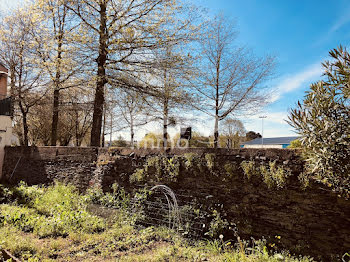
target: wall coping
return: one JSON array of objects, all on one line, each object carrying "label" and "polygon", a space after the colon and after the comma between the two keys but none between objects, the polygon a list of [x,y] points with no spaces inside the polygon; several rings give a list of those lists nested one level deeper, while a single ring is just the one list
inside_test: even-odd
[{"label": "wall coping", "polygon": [[97,157],[102,155],[117,156],[130,156],[145,157],[155,155],[182,155],[190,153],[194,153],[203,156],[206,154],[215,154],[218,156],[234,156],[246,158],[258,158],[265,159],[263,158],[274,160],[288,160],[298,158],[300,150],[296,149],[261,148],[248,148],[230,149],[220,148],[216,149],[212,148],[170,148],[166,149],[160,148],[149,149],[141,148],[134,148],[113,147],[109,148],[91,147],[74,147],[52,146],[6,146],[5,151],[9,153],[18,153],[24,156],[33,157],[39,157],[43,159],[67,156],[78,155],[83,154]]}]

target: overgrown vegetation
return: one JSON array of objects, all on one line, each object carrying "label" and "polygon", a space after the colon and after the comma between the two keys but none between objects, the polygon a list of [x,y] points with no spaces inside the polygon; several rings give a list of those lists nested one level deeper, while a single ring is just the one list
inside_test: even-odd
[{"label": "overgrown vegetation", "polygon": [[[286,253],[279,254],[268,251],[265,241],[257,241],[250,245],[240,240],[232,241],[224,241],[221,234],[217,238],[213,232],[211,241],[190,241],[184,238],[174,231],[161,227],[140,227],[135,224],[135,217],[131,215],[126,207],[130,204],[130,199],[123,189],[115,185],[112,193],[104,193],[98,189],[91,189],[84,195],[78,193],[73,186],[57,183],[49,187],[27,186],[23,184],[11,189],[1,186],[0,196],[3,202],[0,206],[1,213],[0,218],[0,248],[8,250],[15,256],[24,261],[109,261],[113,260],[124,261],[241,261],[265,261],[269,262],[286,261],[301,261],[306,262],[314,260],[306,258],[295,259]],[[220,214],[216,214],[217,219],[213,221],[214,228],[223,226]],[[107,209],[103,206],[113,207]]]},{"label": "overgrown vegetation", "polygon": [[78,197],[76,190],[73,186],[66,186],[62,184],[56,184],[45,189],[37,187],[28,187],[22,184],[15,189],[20,198],[18,200],[23,203],[22,205],[4,204],[0,207],[1,212],[0,219],[0,223],[4,225],[11,225],[25,232],[30,232],[39,237],[58,236],[66,236],[71,232],[78,231],[88,233],[100,232],[105,229],[105,225],[104,221],[86,211],[87,203],[80,197]]},{"label": "overgrown vegetation", "polygon": [[[213,175],[224,181],[233,177],[240,172],[239,167],[230,162],[226,162],[223,166],[217,165],[214,154],[206,154],[202,157],[193,153],[189,153],[182,156],[176,156],[170,157],[163,155],[149,157],[144,165],[136,170],[130,177],[130,183],[137,183],[141,182],[154,183],[165,182],[167,183],[176,182],[180,175],[181,166],[185,170],[191,170],[192,175],[205,174]],[[280,189],[284,187],[288,177],[292,174],[289,169],[277,164],[276,161],[269,162],[267,166],[263,165],[257,166],[254,161],[243,161],[240,166],[248,180],[255,176],[259,176],[266,184],[270,188],[275,187]],[[309,182],[304,173],[302,178],[300,175],[300,180],[305,188]]]},{"label": "overgrown vegetation", "polygon": [[297,108],[291,111],[289,118],[289,122],[298,132],[302,136],[301,140],[304,158],[306,159],[306,171],[305,175],[310,179],[315,179],[341,193],[348,197],[350,196],[350,133],[349,125],[350,119],[349,101],[350,61],[350,55],[346,49],[340,46],[340,47],[329,52],[332,60],[323,63],[325,79],[314,84],[312,84],[302,103],[298,102]]},{"label": "overgrown vegetation", "polygon": [[246,177],[247,177],[249,180],[252,176],[261,175],[262,178],[265,184],[270,188],[275,187],[279,188],[279,189],[284,187],[285,186],[287,177],[291,175],[291,171],[288,169],[283,168],[283,166],[278,166],[275,161],[271,162],[271,160],[268,165],[269,166],[263,165],[258,166],[260,167],[256,167],[256,165],[254,161],[244,161],[240,164]]},{"label": "overgrown vegetation", "polygon": [[153,157],[149,157],[143,167],[136,170],[136,171],[130,178],[130,182],[138,182],[147,181],[151,183],[156,182],[169,181],[176,182],[178,175],[179,175],[180,161],[178,156],[176,156],[169,158],[166,156],[155,156]]},{"label": "overgrown vegetation", "polygon": [[295,149],[302,148],[302,144],[300,140],[301,139],[298,139],[291,141],[290,145],[286,148]]}]

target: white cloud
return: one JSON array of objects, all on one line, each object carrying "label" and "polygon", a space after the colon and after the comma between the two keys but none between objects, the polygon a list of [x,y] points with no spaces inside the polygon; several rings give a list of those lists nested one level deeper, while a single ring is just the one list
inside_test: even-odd
[{"label": "white cloud", "polygon": [[280,111],[282,112],[269,112],[256,115],[247,117],[245,121],[246,122],[257,121],[261,122],[262,120],[259,116],[264,115],[267,117],[264,120],[267,123],[271,123],[284,124],[287,122],[285,121],[287,118],[287,112]]},{"label": "white cloud", "polygon": [[300,88],[307,82],[314,80],[316,78],[321,76],[322,72],[322,68],[321,63],[315,63],[304,70],[291,76],[286,76],[282,78],[281,79],[279,83],[274,89],[272,95],[270,99],[270,102],[274,102],[276,101],[284,94],[291,92]]},{"label": "white cloud", "polygon": [[335,32],[345,25],[350,22],[350,7],[344,9],[342,15],[338,16],[338,18],[334,23],[330,29],[328,33],[329,35]]},{"label": "white cloud", "polygon": [[332,38],[332,35],[338,31],[338,30],[346,25],[350,22],[350,6],[346,7],[348,8],[343,8],[341,14],[339,14],[338,13],[337,18],[327,31],[323,32],[319,40],[315,41],[313,44],[313,46],[319,46],[323,44]]},{"label": "white cloud", "polygon": [[264,129],[264,136],[265,138],[276,137],[283,137],[296,136],[298,135],[294,132],[293,132],[291,128],[272,128],[267,127],[267,128]]},{"label": "white cloud", "polygon": [[288,111],[281,111],[279,112],[267,112],[246,118],[244,122],[247,131],[251,130],[257,132],[262,133],[262,119],[259,118],[260,115],[264,115],[268,116],[264,119],[264,137],[276,137],[291,136],[295,136],[292,126],[291,128],[286,121],[288,118]]}]

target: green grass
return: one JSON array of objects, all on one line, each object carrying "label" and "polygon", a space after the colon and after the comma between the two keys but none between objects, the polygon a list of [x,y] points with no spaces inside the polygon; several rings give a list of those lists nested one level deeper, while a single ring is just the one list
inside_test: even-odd
[{"label": "green grass", "polygon": [[[74,187],[58,183],[48,187],[29,187],[23,184],[15,188],[9,189],[1,186],[0,195],[1,202],[0,207],[0,248],[8,250],[18,258],[24,261],[230,261],[234,262],[243,261],[251,262],[256,261],[276,262],[280,261],[295,262],[299,261],[306,262],[314,260],[306,258],[295,259],[286,254],[273,254],[268,251],[263,240],[249,247],[242,240],[236,243],[219,240],[203,241],[189,241],[170,229],[162,227],[155,227],[141,228],[135,225],[135,218],[125,211],[124,207],[128,202],[128,198],[124,191],[115,189],[114,193],[104,194],[99,190],[91,190],[85,195],[79,194]],[[100,205],[119,207],[118,209],[105,209]]]}]

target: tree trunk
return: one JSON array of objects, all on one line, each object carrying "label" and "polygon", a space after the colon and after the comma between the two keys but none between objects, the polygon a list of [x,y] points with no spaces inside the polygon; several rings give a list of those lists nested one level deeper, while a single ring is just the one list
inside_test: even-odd
[{"label": "tree trunk", "polygon": [[109,143],[111,147],[112,145],[112,140],[113,126],[113,121],[112,123],[113,119],[113,116],[111,112],[110,121],[110,139]]},{"label": "tree trunk", "polygon": [[13,97],[14,95],[14,93],[13,93],[16,87],[16,83],[15,72],[16,71],[15,66],[12,66],[11,64],[10,73],[10,96]]},{"label": "tree trunk", "polygon": [[167,148],[168,144],[168,135],[167,131],[168,123],[168,112],[169,114],[168,105],[168,99],[166,99],[164,100],[163,109],[163,147],[166,148]]},{"label": "tree trunk", "polygon": [[219,95],[220,69],[220,58],[218,58],[216,68],[216,86],[215,109],[215,117],[214,136],[214,148],[218,148],[219,133],[218,129],[219,121]]},{"label": "tree trunk", "polygon": [[105,147],[105,136],[106,120],[106,105],[104,105],[103,121],[102,134],[102,147]]},{"label": "tree trunk", "polygon": [[57,140],[57,132],[59,116],[59,89],[56,87],[54,91],[53,99],[54,97],[53,106],[52,124],[51,129],[51,146],[56,146]]},{"label": "tree trunk", "polygon": [[23,105],[21,101],[19,101],[19,107],[22,114],[22,118],[23,132],[23,137],[22,139],[24,147],[29,145],[28,132],[27,114],[28,112],[23,106]]},{"label": "tree trunk", "polygon": [[214,135],[214,148],[218,148],[218,143],[219,133],[218,129],[219,119],[217,114],[215,117]]},{"label": "tree trunk", "polygon": [[95,95],[94,103],[93,120],[91,132],[91,141],[90,139],[91,146],[100,146],[101,140],[101,131],[103,114],[104,100],[104,87],[106,83],[106,72],[105,68],[107,57],[107,26],[106,22],[107,18],[106,11],[106,3],[100,2],[100,26],[99,31],[100,29],[99,42],[99,54],[97,60],[98,69],[97,73],[97,77]]},{"label": "tree trunk", "polygon": [[219,133],[218,129],[219,125],[219,109],[218,111],[219,103],[219,98],[218,100],[219,94],[218,92],[219,90],[217,86],[216,95],[216,101],[215,118],[214,135],[214,148],[218,148]]},{"label": "tree trunk", "polygon": [[78,132],[79,124],[78,115],[76,111],[75,116],[75,144],[77,147],[80,146],[79,143],[79,136]]},{"label": "tree trunk", "polygon": [[56,71],[55,79],[54,82],[55,88],[53,96],[53,113],[52,117],[51,136],[51,146],[56,146],[57,140],[57,133],[59,117],[59,101],[60,89],[61,69],[62,57],[63,33],[61,27],[59,30],[59,35],[57,39],[58,43],[57,50]]},{"label": "tree trunk", "polygon": [[133,117],[131,113],[130,114],[130,140],[131,138],[130,143],[132,144],[130,144],[133,149],[134,147],[134,128]]},{"label": "tree trunk", "polygon": [[27,111],[26,113],[23,109],[22,113],[22,117],[23,131],[23,140],[24,146],[29,146],[28,131],[29,133],[28,129],[27,116]]}]

